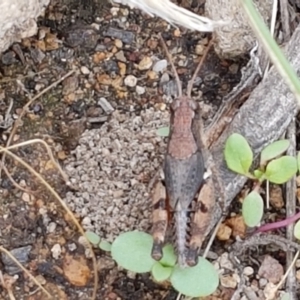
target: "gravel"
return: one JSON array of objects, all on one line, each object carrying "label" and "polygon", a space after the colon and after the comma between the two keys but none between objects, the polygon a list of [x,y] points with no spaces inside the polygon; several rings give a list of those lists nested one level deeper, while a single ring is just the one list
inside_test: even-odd
[{"label": "gravel", "polygon": [[77,186],[80,191],[67,193],[65,200],[73,211],[82,218],[82,225],[85,230],[92,230],[110,242],[122,232],[137,229],[149,232],[151,225],[151,200],[149,196],[148,184],[161,165],[166,146],[165,139],[156,135],[156,129],[167,125],[169,121],[169,113],[150,108],[145,110],[138,117],[135,112],[125,114],[114,110],[110,120],[100,128],[85,131],[80,139],[77,147],[72,153],[72,157],[65,163],[65,169],[73,185]]}]

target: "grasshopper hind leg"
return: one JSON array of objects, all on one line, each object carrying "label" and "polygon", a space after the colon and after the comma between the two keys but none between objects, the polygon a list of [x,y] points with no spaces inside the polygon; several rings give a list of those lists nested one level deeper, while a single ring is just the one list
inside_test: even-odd
[{"label": "grasshopper hind leg", "polygon": [[160,181],[155,184],[154,190],[152,194],[153,210],[153,228],[152,226],[153,245],[151,255],[155,260],[160,260],[163,254],[162,251],[165,242],[165,238],[167,230],[169,217],[168,208],[168,203],[166,195],[166,191],[164,185]]},{"label": "grasshopper hind leg", "polygon": [[198,261],[198,257],[200,249],[205,239],[208,228],[211,220],[212,212],[214,208],[215,202],[215,197],[213,181],[210,176],[203,185],[198,196],[194,214],[191,226],[191,235],[189,243],[189,248],[186,259],[186,263],[190,266],[195,266]]}]

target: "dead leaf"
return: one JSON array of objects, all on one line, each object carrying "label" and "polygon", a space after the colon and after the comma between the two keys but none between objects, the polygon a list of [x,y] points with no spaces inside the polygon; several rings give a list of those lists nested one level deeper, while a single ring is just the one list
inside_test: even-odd
[{"label": "dead leaf", "polygon": [[64,259],[63,266],[64,275],[70,283],[76,286],[85,286],[91,276],[91,272],[86,263],[86,261],[83,257],[79,257],[79,259],[75,259],[70,255],[67,254]]}]

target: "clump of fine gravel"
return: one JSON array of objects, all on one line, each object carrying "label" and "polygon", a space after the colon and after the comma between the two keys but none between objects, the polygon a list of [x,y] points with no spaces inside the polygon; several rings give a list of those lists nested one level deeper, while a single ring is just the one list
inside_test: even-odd
[{"label": "clump of fine gravel", "polygon": [[107,240],[111,241],[122,232],[136,229],[149,231],[151,227],[151,213],[152,209],[148,186],[149,182],[161,166],[166,146],[165,140],[156,134],[157,129],[168,124],[169,118],[167,111],[159,111],[152,108],[143,111],[138,117],[134,113],[122,114],[116,110],[112,115],[111,119],[100,128],[85,131],[80,139],[79,144],[72,153],[72,157],[66,162],[65,169],[73,185],[78,187],[80,191],[68,193],[65,200],[71,209],[82,218],[82,225],[85,230],[92,230]]}]

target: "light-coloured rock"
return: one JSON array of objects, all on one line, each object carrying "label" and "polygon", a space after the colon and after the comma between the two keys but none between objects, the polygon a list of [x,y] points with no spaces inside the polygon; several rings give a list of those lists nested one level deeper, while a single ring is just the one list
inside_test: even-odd
[{"label": "light-coloured rock", "polygon": [[37,26],[36,21],[38,16],[41,15],[49,3],[50,0],[0,0],[0,12],[1,10],[0,19],[0,53],[6,50],[9,46],[15,42],[19,42],[23,38],[29,37],[37,33]]},{"label": "light-coloured rock", "polygon": [[165,59],[163,59],[158,61],[153,65],[152,70],[157,73],[164,71],[167,67],[167,60]]},{"label": "light-coloured rock", "polygon": [[244,268],[243,273],[244,275],[249,276],[253,275],[254,273],[254,269],[252,267],[248,266]]},{"label": "light-coloured rock", "polygon": [[56,244],[51,248],[52,256],[54,259],[58,259],[60,257],[62,250],[60,244]]},{"label": "light-coloured rock", "polygon": [[137,83],[137,79],[136,77],[132,75],[128,75],[124,80],[124,84],[129,87],[135,87]]},{"label": "light-coloured rock", "polygon": [[139,96],[140,95],[144,94],[146,90],[145,91],[145,87],[140,86],[136,86],[136,92]]},{"label": "light-coloured rock", "polygon": [[138,65],[138,69],[141,70],[141,71],[150,69],[151,65],[152,67],[153,62],[151,58],[151,57],[146,56],[143,58],[142,59]]}]

